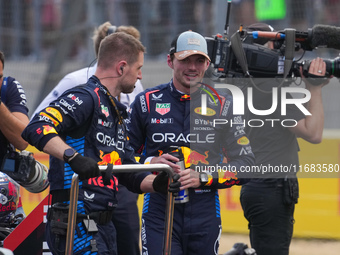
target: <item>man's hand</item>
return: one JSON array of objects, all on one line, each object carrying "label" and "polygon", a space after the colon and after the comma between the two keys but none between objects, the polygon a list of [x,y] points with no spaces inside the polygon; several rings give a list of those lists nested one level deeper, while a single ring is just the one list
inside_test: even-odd
[{"label": "man's hand", "polygon": [[180,177],[178,174],[174,174],[173,178],[173,182],[168,186],[168,180],[169,178],[167,173],[163,171],[156,176],[152,184],[153,188],[156,192],[161,192],[159,193],[167,194],[168,191],[174,193],[175,197],[180,190],[181,184],[179,181],[178,181]]},{"label": "man's hand", "polygon": [[303,71],[301,66],[300,70],[301,76],[306,85],[306,88],[309,88],[314,89],[311,87],[316,86],[320,86],[320,89],[321,88],[329,83],[330,79],[326,77],[326,64],[322,59],[318,57],[318,58],[314,59],[311,61],[309,67],[308,72],[307,74],[305,69],[305,71]]},{"label": "man's hand", "polygon": [[188,168],[188,169],[183,170],[179,173],[180,177],[179,181],[180,181],[182,185],[181,190],[189,188],[197,188],[201,186],[200,180],[199,177],[199,173],[192,169]]},{"label": "man's hand", "polygon": [[180,170],[180,166],[175,163],[179,161],[180,160],[176,157],[171,155],[166,153],[167,154],[162,154],[162,155],[157,157],[153,157],[150,162],[152,164],[166,164],[173,168],[173,170],[177,173],[179,173],[181,169]]},{"label": "man's hand", "polygon": [[78,154],[68,162],[74,172],[78,174],[79,178],[79,180],[83,180],[98,176],[100,175],[100,171],[97,162],[93,159],[88,157],[84,157],[80,154]]}]

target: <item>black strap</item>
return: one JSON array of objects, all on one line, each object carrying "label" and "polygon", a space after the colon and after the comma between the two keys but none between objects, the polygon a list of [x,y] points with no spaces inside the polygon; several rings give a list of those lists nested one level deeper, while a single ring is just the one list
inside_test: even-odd
[{"label": "black strap", "polygon": [[54,190],[50,191],[50,193],[52,196],[52,205],[58,203],[58,202],[62,202],[69,201],[70,199],[70,189],[64,189],[60,190]]},{"label": "black strap", "polygon": [[235,32],[231,37],[231,46],[234,53],[238,61],[238,62],[242,69],[245,76],[245,77],[249,77],[250,76],[248,66],[247,59],[242,45],[242,41],[238,32]]},{"label": "black strap", "polygon": [[92,212],[88,214],[77,214],[77,222],[78,222],[84,219],[89,219],[87,218],[94,220],[97,224],[102,225],[106,224],[110,222],[112,218],[113,210],[109,210],[111,211],[102,211]]},{"label": "black strap", "polygon": [[109,185],[111,184],[111,180],[113,169],[113,164],[107,164],[107,168],[105,172],[103,174],[103,184],[105,185]]}]

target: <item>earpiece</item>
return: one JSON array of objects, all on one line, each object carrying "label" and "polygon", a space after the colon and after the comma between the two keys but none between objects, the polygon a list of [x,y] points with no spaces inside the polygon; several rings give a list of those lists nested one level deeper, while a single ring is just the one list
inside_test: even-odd
[{"label": "earpiece", "polygon": [[107,31],[106,37],[107,36],[116,32],[117,28],[116,26],[110,26]]},{"label": "earpiece", "polygon": [[121,73],[122,76],[123,74],[123,68],[124,70],[123,66],[120,67]]}]

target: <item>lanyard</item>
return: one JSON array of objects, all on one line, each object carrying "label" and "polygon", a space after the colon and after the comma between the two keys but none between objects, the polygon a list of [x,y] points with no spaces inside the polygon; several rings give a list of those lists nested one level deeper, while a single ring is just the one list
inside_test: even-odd
[{"label": "lanyard", "polygon": [[102,85],[97,83],[97,84],[100,88],[109,98],[114,108],[118,118],[119,124],[123,125],[125,130],[126,130],[126,128],[124,120],[118,109],[118,108],[115,102],[113,97],[108,90],[109,89],[107,89]]}]

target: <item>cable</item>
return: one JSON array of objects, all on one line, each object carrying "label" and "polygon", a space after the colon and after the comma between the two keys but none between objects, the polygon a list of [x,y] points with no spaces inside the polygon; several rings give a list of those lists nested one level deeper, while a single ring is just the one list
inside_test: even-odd
[{"label": "cable", "polygon": [[98,76],[99,81],[100,80],[112,78],[118,78],[122,76],[120,75],[118,76],[112,76],[99,78]]},{"label": "cable", "polygon": [[97,62],[97,58],[96,57],[93,61],[92,60],[88,66],[87,71],[87,79],[89,79],[88,75],[89,77],[89,70],[91,66],[92,68],[93,64],[93,62],[94,64],[96,60]]}]

